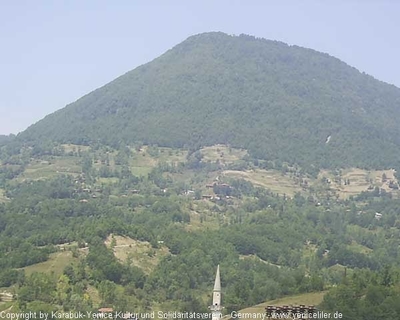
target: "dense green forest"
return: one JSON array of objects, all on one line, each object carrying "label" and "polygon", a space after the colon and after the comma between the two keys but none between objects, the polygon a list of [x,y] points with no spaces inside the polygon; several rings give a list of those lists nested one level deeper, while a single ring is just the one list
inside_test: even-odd
[{"label": "dense green forest", "polygon": [[35,145],[49,139],[64,143],[92,144],[98,142],[116,147],[122,142],[127,144],[140,143],[172,147],[184,147],[195,150],[202,146],[220,143],[248,149],[252,156],[259,159],[276,160],[297,164],[310,171],[320,168],[349,167],[353,166],[369,168],[399,168],[399,118],[400,90],[362,73],[331,56],[308,49],[244,35],[232,36],[221,33],[206,33],[190,37],[153,61],[131,71],[33,125],[17,137],[21,142]]},{"label": "dense green forest", "polygon": [[349,320],[368,320],[383,319],[392,320],[399,319],[400,315],[400,274],[400,270],[393,268],[387,267],[378,273],[367,270],[359,270],[350,277],[344,278],[341,284],[334,288],[325,296],[321,307],[325,310],[330,311],[332,314],[338,310],[344,315],[342,319]]},{"label": "dense green forest", "polygon": [[16,136],[14,135],[0,135],[0,146],[8,143]]},{"label": "dense green forest", "polygon": [[[395,306],[399,298],[400,238],[399,199],[374,190],[366,191],[358,198],[341,199],[324,192],[310,188],[289,196],[258,187],[246,180],[226,177],[221,174],[221,166],[233,168],[255,167],[253,159],[240,159],[224,165],[217,161],[204,161],[204,152],[191,154],[184,150],[155,147],[126,147],[115,149],[100,145],[86,146],[53,145],[47,149],[23,148],[17,155],[7,146],[2,148],[1,185],[3,196],[0,207],[0,288],[15,295],[13,301],[0,303],[0,310],[13,306],[13,311],[47,311],[54,310],[75,311],[96,310],[100,307],[112,307],[117,310],[131,311],[173,310],[207,312],[216,268],[220,264],[223,287],[223,303],[226,313],[283,296],[302,293],[328,291],[320,308],[342,312],[349,319],[358,319],[352,315],[365,315],[360,310],[377,296],[374,306],[383,313],[390,309],[394,320],[399,313]],[[58,263],[59,257],[67,257],[59,269],[49,273],[44,266]],[[288,175],[294,168],[286,167],[276,177]],[[135,174],[138,163],[151,166]],[[130,252],[125,259],[118,255],[124,248]],[[137,248],[145,244],[147,249],[139,254]],[[120,244],[121,239],[130,240],[129,245]],[[212,198],[202,199],[203,194],[212,194]],[[383,215],[377,220],[376,212]]]}]

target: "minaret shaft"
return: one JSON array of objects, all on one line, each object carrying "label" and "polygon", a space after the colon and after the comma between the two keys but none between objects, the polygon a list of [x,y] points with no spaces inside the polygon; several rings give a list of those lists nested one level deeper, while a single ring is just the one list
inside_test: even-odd
[{"label": "minaret shaft", "polygon": [[221,292],[220,273],[219,266],[218,264],[217,271],[214,285],[213,294],[213,305],[221,305]]},{"label": "minaret shaft", "polygon": [[212,312],[212,320],[218,320],[222,317],[221,296],[221,290],[220,271],[219,266],[218,264],[215,280],[213,292],[213,298],[212,305],[210,308]]}]

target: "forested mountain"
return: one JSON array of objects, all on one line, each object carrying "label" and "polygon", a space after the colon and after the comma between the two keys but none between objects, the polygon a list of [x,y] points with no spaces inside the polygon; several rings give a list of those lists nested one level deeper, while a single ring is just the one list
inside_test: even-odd
[{"label": "forested mountain", "polygon": [[36,142],[51,139],[61,142],[88,144],[95,141],[113,145],[136,142],[163,146],[196,148],[200,146],[221,143],[247,148],[255,158],[277,159],[306,166],[328,167],[339,166],[382,167],[399,167],[400,143],[400,89],[377,80],[326,54],[280,42],[260,39],[245,35],[232,36],[221,33],[204,33],[189,38],[153,61],[131,71],[38,122],[19,135],[20,140]]},{"label": "forested mountain", "polygon": [[16,136],[12,135],[0,135],[0,146],[5,144],[10,141]]},{"label": "forested mountain", "polygon": [[0,136],[0,312],[96,311],[103,307],[124,311],[173,310],[207,312],[216,268],[220,264],[225,314],[278,297],[312,293],[320,294],[319,310],[343,313],[343,319],[374,319],[382,314],[387,319],[399,319],[400,279],[400,190],[394,170],[381,170],[385,167],[400,170],[400,90],[362,73],[333,57],[312,50],[247,36],[231,36],[221,33],[207,33],[191,37],[148,64],[141,66],[40,121],[17,136]]}]

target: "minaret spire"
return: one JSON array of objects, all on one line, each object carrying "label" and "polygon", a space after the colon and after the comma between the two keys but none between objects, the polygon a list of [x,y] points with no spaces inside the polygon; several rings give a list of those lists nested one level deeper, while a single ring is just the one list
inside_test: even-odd
[{"label": "minaret spire", "polygon": [[219,291],[219,292],[221,291],[220,274],[220,269],[218,264],[217,269],[216,276],[214,286],[214,290],[212,291],[216,292],[214,291]]},{"label": "minaret spire", "polygon": [[212,306],[209,307],[212,312],[212,320],[218,320],[222,317],[221,296],[221,290],[220,273],[220,269],[218,264],[214,285]]}]

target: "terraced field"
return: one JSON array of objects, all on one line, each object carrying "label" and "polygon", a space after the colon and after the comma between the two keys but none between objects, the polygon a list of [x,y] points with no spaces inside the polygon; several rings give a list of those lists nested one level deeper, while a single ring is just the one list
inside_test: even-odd
[{"label": "terraced field", "polygon": [[[368,191],[372,187],[378,187],[392,193],[396,198],[400,195],[399,191],[389,188],[389,182],[392,181],[398,183],[394,175],[394,170],[377,170],[369,171],[357,168],[352,168],[350,169],[342,170],[341,175],[336,175],[332,172],[326,171],[321,171],[319,175],[319,180],[323,177],[328,178],[331,182],[330,187],[338,193],[341,199],[346,199],[350,197],[359,194],[364,191]],[[381,180],[384,173],[386,176],[386,181]]]},{"label": "terraced field", "polygon": [[53,177],[59,174],[69,174],[76,175],[82,172],[82,169],[80,165],[80,159],[76,157],[65,156],[63,157],[56,157],[51,160],[35,160],[28,164],[24,172],[17,177],[17,181],[32,180],[44,179]]},{"label": "terraced field", "polygon": [[297,192],[301,192],[302,188],[298,185],[296,185],[293,179],[286,175],[283,176],[279,171],[273,170],[265,170],[258,169],[254,170],[239,171],[233,170],[226,170],[222,172],[224,176],[232,178],[240,179],[244,179],[252,183],[256,186],[264,187],[272,191],[281,195],[285,194],[289,196],[293,196]]}]

